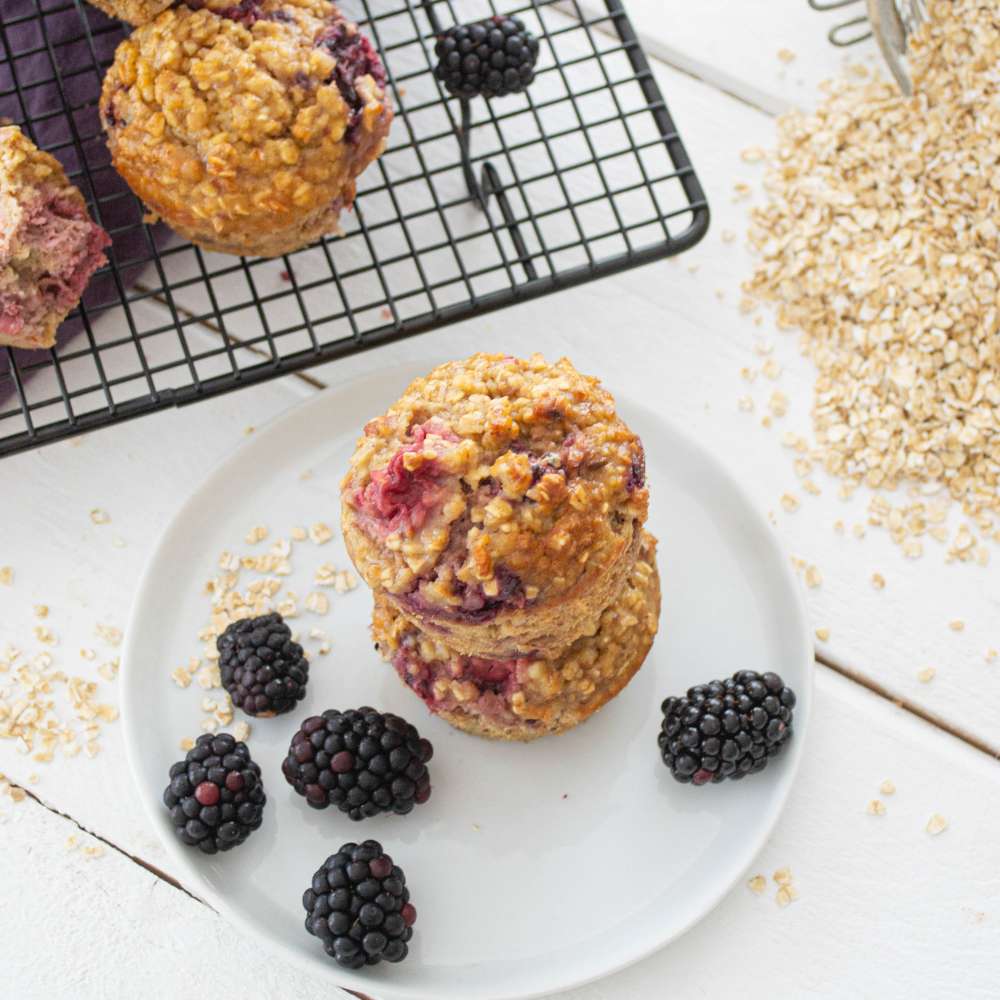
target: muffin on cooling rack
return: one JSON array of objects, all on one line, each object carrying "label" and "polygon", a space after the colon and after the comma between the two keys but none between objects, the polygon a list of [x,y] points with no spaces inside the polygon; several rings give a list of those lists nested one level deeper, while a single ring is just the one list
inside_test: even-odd
[{"label": "muffin on cooling rack", "polygon": [[[164,10],[172,4],[173,0],[88,0],[91,4],[110,16],[119,18],[133,25],[141,25],[153,19]],[[193,2],[190,6],[198,6]]]},{"label": "muffin on cooling rack", "polygon": [[104,250],[111,242],[106,232],[91,219],[81,193],[69,181],[57,159],[39,149],[15,126],[0,128],[0,345],[28,348],[50,347],[55,341],[57,328],[78,302],[93,273],[106,262]]},{"label": "muffin on cooling rack", "polygon": [[617,416],[613,399],[595,379],[581,375],[566,358],[550,365],[538,354],[525,361],[497,354],[477,354],[467,360],[445,364],[413,382],[387,413],[367,423],[342,485],[342,526],[349,553],[368,585],[385,594],[404,616],[457,651],[473,655],[510,656],[557,651],[586,631],[620,591],[638,555],[648,504],[642,443]]},{"label": "muffin on cooling rack", "polygon": [[382,153],[393,115],[385,93],[385,70],[372,46],[329,0],[248,0],[224,6],[216,0],[189,0],[139,28],[121,44],[103,85],[101,113],[115,167],[152,211],[182,235],[206,249],[245,255],[276,256],[299,248],[338,230],[339,213],[353,204],[356,177]]},{"label": "muffin on cooling rack", "polygon": [[372,632],[382,656],[392,664],[403,681],[436,713],[455,727],[477,735],[508,740],[527,740],[564,731],[585,720],[623,689],[643,664],[657,631],[660,602],[660,587],[655,562],[655,539],[644,533],[641,551],[620,596],[603,612],[591,631],[575,640],[567,649],[548,657],[525,656],[497,660],[456,653],[432,634],[421,632],[401,615],[383,594],[376,595]]}]

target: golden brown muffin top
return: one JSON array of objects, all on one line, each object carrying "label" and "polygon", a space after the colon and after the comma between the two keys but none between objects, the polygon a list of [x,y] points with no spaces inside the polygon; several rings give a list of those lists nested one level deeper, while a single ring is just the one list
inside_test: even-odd
[{"label": "golden brown muffin top", "polygon": [[115,164],[151,208],[193,230],[209,221],[221,237],[251,217],[279,229],[334,201],[342,192],[353,193],[352,179],[368,162],[352,154],[361,134],[385,130],[390,112],[384,100],[384,69],[370,44],[329,0],[248,0],[223,6],[216,0],[188,0],[141,27],[121,44],[103,85],[101,112]]},{"label": "golden brown muffin top", "polygon": [[[387,413],[367,423],[342,486],[345,527],[357,529],[363,537],[348,537],[349,548],[367,581],[399,595],[415,591],[425,611],[436,605],[464,617],[480,614],[492,606],[517,606],[566,593],[588,572],[598,573],[622,553],[647,515],[648,499],[642,443],[617,416],[613,399],[596,379],[580,374],[566,358],[551,365],[538,353],[527,360],[485,353],[442,365],[412,383]],[[387,572],[369,573],[373,547]]]},{"label": "golden brown muffin top", "polygon": [[172,4],[173,0],[90,0],[90,3],[110,16],[119,18],[133,25],[140,25],[151,20]]}]

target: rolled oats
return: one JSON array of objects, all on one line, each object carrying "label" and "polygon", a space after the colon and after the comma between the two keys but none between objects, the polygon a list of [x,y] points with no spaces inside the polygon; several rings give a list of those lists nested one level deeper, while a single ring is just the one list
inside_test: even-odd
[{"label": "rolled oats", "polygon": [[[989,558],[983,543],[1000,536],[1000,294],[1000,154],[1000,40],[995,5],[981,0],[930,0],[928,21],[912,38],[909,56],[915,96],[906,99],[892,84],[863,73],[825,84],[822,102],[812,113],[793,111],[778,119],[778,149],[768,156],[767,204],[751,210],[750,242],[760,259],[743,292],[775,305],[778,326],[803,331],[803,349],[818,368],[811,415],[824,469],[846,481],[890,492],[907,482],[942,488],[942,499],[956,502],[968,519],[951,538],[946,559],[983,565]],[[926,532],[947,540],[947,529],[904,502],[871,523],[887,529],[908,557],[917,558],[923,548],[906,542]]]}]

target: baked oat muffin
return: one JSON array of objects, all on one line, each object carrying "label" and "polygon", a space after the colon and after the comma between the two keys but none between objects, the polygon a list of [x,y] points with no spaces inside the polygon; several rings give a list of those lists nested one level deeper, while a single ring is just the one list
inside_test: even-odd
[{"label": "baked oat muffin", "polygon": [[613,399],[595,379],[581,375],[566,358],[550,365],[538,354],[525,361],[498,354],[477,354],[467,360],[448,363],[412,383],[387,413],[367,423],[342,486],[342,526],[348,550],[361,575],[374,590],[384,591],[403,615],[459,652],[475,655],[513,656],[557,651],[584,632],[619,593],[638,553],[648,503],[642,443],[616,415]]},{"label": "baked oat muffin", "polygon": [[339,213],[353,204],[356,178],[382,153],[393,115],[385,93],[385,70],[371,45],[329,0],[248,0],[224,6],[219,0],[187,0],[140,28],[121,44],[102,87],[101,114],[114,164],[139,197],[174,230],[206,249],[245,255],[274,256],[295,250],[338,230]]},{"label": "baked oat muffin", "polygon": [[173,0],[88,0],[91,4],[111,17],[116,17],[132,25],[141,25],[153,19],[175,1]]},{"label": "baked oat muffin", "polygon": [[106,232],[91,219],[80,191],[70,183],[57,159],[37,148],[16,126],[0,127],[0,345],[28,348],[52,347],[58,327],[76,305],[93,273],[106,262],[104,250],[111,242]]},{"label": "baked oat muffin", "polygon": [[458,654],[434,636],[420,631],[398,612],[384,594],[376,594],[372,632],[382,656],[393,665],[402,680],[425,702],[430,710],[458,728],[477,735],[506,740],[527,740],[564,731],[582,722],[622,690],[644,662],[657,630],[661,593],[655,562],[655,539],[644,533],[642,549],[619,598],[603,611],[593,628],[560,653],[550,657],[486,658]]}]

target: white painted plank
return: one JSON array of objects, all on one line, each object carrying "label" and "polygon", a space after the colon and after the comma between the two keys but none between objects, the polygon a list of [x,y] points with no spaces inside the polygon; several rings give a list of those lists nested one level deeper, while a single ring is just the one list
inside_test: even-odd
[{"label": "white painted plank", "polygon": [[[842,73],[849,62],[882,68],[883,64],[873,39],[845,48],[834,47],[827,38],[828,31],[862,16],[866,5],[858,1],[837,11],[815,12],[805,0],[699,0],[696,7],[686,0],[626,0],[625,6],[647,53],[773,114],[795,106],[810,106],[815,103],[820,82]],[[607,12],[601,0],[567,0],[566,7],[577,6],[587,17]],[[866,25],[858,25],[839,37],[857,37],[866,32]]]},{"label": "white painted plank", "polygon": [[[1000,854],[993,834],[1000,821],[1000,775],[990,760],[827,672],[821,670],[809,752],[787,810],[757,862],[745,873],[767,875],[767,893],[757,897],[743,884],[736,886],[715,912],[674,945],[620,974],[563,995],[568,1000],[660,1000],[665,996],[731,996],[768,1000],[777,995],[822,997],[875,996],[889,1000],[919,996],[993,997],[1000,968],[995,942],[1000,894]],[[73,825],[29,801],[16,805],[0,801],[4,851],[0,853],[0,877],[8,904],[0,910],[6,978],[22,997],[178,997],[191,995],[193,981],[208,996],[318,998],[331,995],[330,980],[303,973],[246,938],[206,908],[112,851],[92,861],[64,846],[69,834],[90,845]],[[800,898],[785,909],[777,906],[771,872],[788,866]],[[885,778],[895,782],[896,794],[882,797],[887,814],[875,817],[864,810]],[[934,812],[947,818],[948,829],[934,838],[924,830]],[[693,796],[726,793],[722,787],[691,791]]]}]

